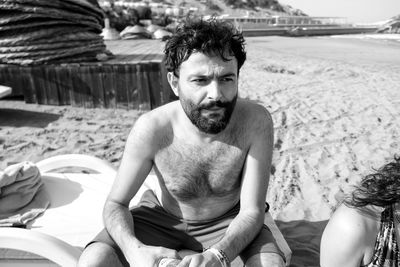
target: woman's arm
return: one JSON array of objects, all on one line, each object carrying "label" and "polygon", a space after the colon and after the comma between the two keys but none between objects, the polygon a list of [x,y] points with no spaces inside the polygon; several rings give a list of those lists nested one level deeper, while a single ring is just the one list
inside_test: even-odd
[{"label": "woman's arm", "polygon": [[379,225],[379,220],[370,218],[356,209],[348,207],[342,204],[335,212],[328,223],[323,233],[321,241],[320,258],[320,263],[321,267],[335,267],[339,266],[344,267],[358,267],[370,261]]}]

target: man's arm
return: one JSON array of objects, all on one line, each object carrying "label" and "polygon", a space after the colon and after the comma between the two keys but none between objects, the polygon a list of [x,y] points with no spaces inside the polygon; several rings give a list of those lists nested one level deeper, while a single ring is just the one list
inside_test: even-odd
[{"label": "man's arm", "polygon": [[251,113],[257,118],[253,123],[252,142],[244,165],[240,199],[240,212],[230,224],[222,240],[211,247],[224,251],[230,261],[237,257],[240,252],[251,242],[260,231],[264,221],[266,193],[267,193],[272,158],[273,140],[273,123],[270,114],[262,107],[257,105],[255,110]]},{"label": "man's arm", "polygon": [[129,202],[136,194],[146,178],[151,169],[155,151],[155,126],[148,114],[144,114],[138,119],[128,137],[120,167],[118,173],[104,207],[103,213],[103,217],[106,229],[123,252],[128,261],[132,264],[134,262],[138,266],[153,266],[157,258],[165,254],[172,257],[177,256],[175,251],[152,247],[144,246],[144,244],[135,237],[134,228],[134,221],[129,210]]}]

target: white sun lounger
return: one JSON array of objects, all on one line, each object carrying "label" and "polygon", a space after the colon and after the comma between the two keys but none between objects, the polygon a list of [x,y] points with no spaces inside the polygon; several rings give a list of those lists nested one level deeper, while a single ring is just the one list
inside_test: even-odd
[{"label": "white sun lounger", "polygon": [[0,85],[0,99],[6,96],[11,94],[12,90],[11,88],[6,86]]},{"label": "white sun lounger", "polygon": [[[37,163],[42,175],[42,179],[50,196],[51,205],[42,216],[38,218],[26,229],[0,227],[0,266],[4,267],[43,266],[75,266],[84,247],[103,228],[102,217],[103,206],[116,174],[115,169],[107,162],[91,156],[73,154],[52,157]],[[266,213],[266,222],[273,233],[275,238],[288,259],[287,266],[290,261],[291,252],[286,242],[271,216],[268,212]],[[137,203],[145,190],[152,189],[159,195],[160,191],[155,175],[149,175],[144,184],[129,205],[133,205]],[[90,173],[73,173],[67,167],[79,167],[92,170]],[[61,172],[55,172],[57,168]]]}]

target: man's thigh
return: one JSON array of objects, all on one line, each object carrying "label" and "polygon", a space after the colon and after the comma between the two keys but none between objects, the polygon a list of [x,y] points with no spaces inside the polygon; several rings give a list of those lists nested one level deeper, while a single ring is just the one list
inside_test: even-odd
[{"label": "man's thigh", "polygon": [[[154,246],[160,246],[172,249],[180,248],[182,245],[182,240],[187,239],[186,233],[181,229],[186,227],[177,220],[166,214],[163,210],[156,207],[152,207],[140,206],[142,207],[137,207],[131,210],[131,213],[134,220],[134,226],[135,236],[142,242],[147,245]],[[116,244],[106,229],[103,229],[94,239],[91,243],[100,242],[107,244],[114,248],[118,248]]]},{"label": "man's thigh", "polygon": [[107,244],[99,242],[95,242],[97,243],[92,243],[88,246],[85,249],[81,255],[77,267],[89,267],[87,266],[95,267],[107,267],[112,266],[117,267],[130,266],[126,261],[122,262],[120,256],[116,253],[115,249]]},{"label": "man's thigh", "polygon": [[262,253],[258,254],[255,254],[252,256],[245,262],[243,260],[240,256],[234,259],[231,263],[231,267],[244,267],[242,266],[251,267],[286,267],[285,262],[281,255],[274,253]]},{"label": "man's thigh", "polygon": [[261,254],[256,254],[251,257],[246,261],[244,266],[249,267],[284,267],[285,263],[281,255],[274,253],[259,253]]},{"label": "man's thigh", "polygon": [[[284,262],[285,257],[284,254],[279,247],[272,233],[266,225],[263,225],[262,229],[254,239],[242,252],[240,256],[245,264],[245,266],[285,266],[283,265],[272,265],[280,262]],[[264,265],[259,264],[263,263],[265,262],[270,264]]]},{"label": "man's thigh", "polygon": [[[158,204],[153,193],[146,192],[142,199],[142,205],[133,208],[131,211],[132,216],[134,220],[134,226],[135,236],[142,242],[147,245],[154,246],[159,246],[177,250],[182,247],[183,243],[188,237],[184,230],[186,229],[186,225],[173,216],[169,214],[162,208]],[[85,247],[89,248],[94,243],[101,243],[107,245],[114,250],[121,262],[126,266],[127,262],[123,254],[123,253],[105,228]]]}]

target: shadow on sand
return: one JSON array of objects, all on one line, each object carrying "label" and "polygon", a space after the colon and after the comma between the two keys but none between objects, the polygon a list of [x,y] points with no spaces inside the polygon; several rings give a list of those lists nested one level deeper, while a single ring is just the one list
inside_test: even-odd
[{"label": "shadow on sand", "polygon": [[61,115],[49,113],[30,111],[15,109],[0,108],[0,127],[8,126],[11,127],[23,127],[25,126],[41,128],[46,127],[50,123],[57,120]]},{"label": "shadow on sand", "polygon": [[276,221],[277,226],[281,231],[287,242],[292,251],[292,257],[290,267],[319,267],[319,259],[320,243],[323,231],[325,227],[329,220],[310,222],[312,221],[300,220],[295,221],[290,221],[286,222],[280,221]]}]

